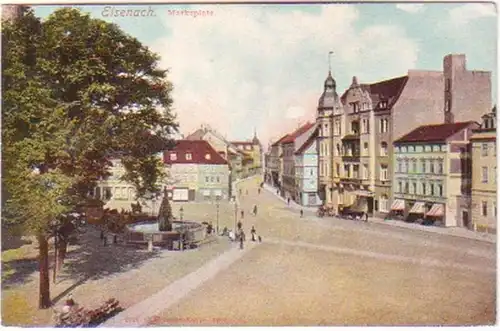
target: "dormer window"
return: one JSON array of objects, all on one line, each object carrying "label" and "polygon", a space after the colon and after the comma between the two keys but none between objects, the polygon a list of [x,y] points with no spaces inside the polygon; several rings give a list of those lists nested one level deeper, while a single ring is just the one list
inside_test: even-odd
[{"label": "dormer window", "polygon": [[177,160],[177,156],[176,153],[170,153],[170,159],[171,161],[175,161]]},{"label": "dormer window", "polygon": [[207,160],[210,160],[211,158],[211,156],[208,152],[205,156],[206,161]]},{"label": "dormer window", "polygon": [[192,160],[192,154],[190,153],[186,153],[185,156],[186,160]]},{"label": "dormer window", "polygon": [[353,113],[357,113],[359,111],[359,107],[358,103],[352,103]]}]

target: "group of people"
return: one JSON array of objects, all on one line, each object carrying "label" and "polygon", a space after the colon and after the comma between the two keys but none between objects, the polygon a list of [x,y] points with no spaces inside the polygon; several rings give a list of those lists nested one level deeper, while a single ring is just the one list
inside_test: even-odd
[{"label": "group of people", "polygon": [[[246,240],[246,235],[243,229],[243,225],[241,221],[240,220],[237,224],[237,230],[233,232],[232,230],[228,230],[226,226],[223,231],[223,235],[228,235],[231,241],[239,241],[240,245],[240,249],[244,249],[244,243]],[[255,242],[257,241],[262,242],[262,240],[261,236],[257,234],[255,227],[253,225],[250,231],[251,237],[251,241]]]}]

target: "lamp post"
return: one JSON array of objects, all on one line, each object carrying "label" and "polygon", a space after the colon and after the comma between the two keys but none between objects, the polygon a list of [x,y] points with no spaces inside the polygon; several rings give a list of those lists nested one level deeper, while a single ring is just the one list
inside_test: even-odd
[{"label": "lamp post", "polygon": [[183,214],[184,210],[182,206],[181,205],[179,212],[180,210],[180,219],[182,222],[183,218]]},{"label": "lamp post", "polygon": [[238,206],[236,201],[235,204],[235,210],[234,225],[234,230],[236,233],[237,223],[237,218]]},{"label": "lamp post", "polygon": [[217,210],[216,228],[217,234],[219,234],[219,198],[217,195],[216,200],[216,212]]}]

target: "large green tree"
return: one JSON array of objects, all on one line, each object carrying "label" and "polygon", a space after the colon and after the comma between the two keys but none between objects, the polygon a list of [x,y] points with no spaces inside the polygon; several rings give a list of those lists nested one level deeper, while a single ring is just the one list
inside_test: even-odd
[{"label": "large green tree", "polygon": [[[48,239],[59,231],[63,232],[62,239],[66,237],[71,219],[68,215],[84,205],[98,180],[108,176],[111,158],[119,157],[126,171],[123,179],[135,184],[138,199],[150,192],[158,192],[163,173],[158,153],[173,146],[168,136],[178,130],[171,109],[171,84],[167,79],[167,71],[158,67],[159,56],[115,25],[98,19],[94,19],[76,9],[64,8],[56,11],[44,21],[40,21],[30,10],[18,20],[5,23],[2,28],[2,76],[3,102],[2,107],[3,173],[2,180],[7,197],[4,208],[4,222],[20,224],[37,236],[40,252],[40,308],[50,307],[48,263]],[[66,240],[60,240],[65,250]]]}]

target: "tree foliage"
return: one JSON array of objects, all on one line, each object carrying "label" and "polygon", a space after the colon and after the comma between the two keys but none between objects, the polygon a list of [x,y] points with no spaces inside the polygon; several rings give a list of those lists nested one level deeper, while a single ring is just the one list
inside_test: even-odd
[{"label": "tree foliage", "polygon": [[108,176],[112,158],[120,157],[125,168],[123,179],[134,184],[139,198],[150,192],[158,192],[158,185],[163,175],[161,161],[155,156],[172,145],[168,137],[178,129],[171,109],[172,101],[171,97],[172,85],[167,79],[167,71],[158,67],[159,57],[136,39],[126,34],[117,26],[81,13],[78,9],[64,8],[56,11],[42,22],[30,10],[19,20],[2,25],[2,73],[3,101],[2,108],[3,174],[2,178],[5,195],[4,222],[21,223],[34,234],[50,237],[52,222],[59,219],[59,226],[68,219],[68,213],[77,210],[89,198],[88,193],[94,189],[98,180]]}]

